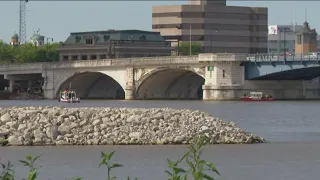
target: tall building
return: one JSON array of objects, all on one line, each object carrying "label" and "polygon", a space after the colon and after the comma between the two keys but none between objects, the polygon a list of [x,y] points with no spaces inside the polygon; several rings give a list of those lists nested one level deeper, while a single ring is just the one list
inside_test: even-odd
[{"label": "tall building", "polygon": [[162,37],[159,32],[155,32],[136,30],[109,30],[107,31],[77,32],[71,34],[59,49],[60,59],[61,61],[78,60],[90,60],[112,58],[146,57],[159,56],[171,56],[171,44]]},{"label": "tall building", "polygon": [[234,53],[266,53],[268,49],[267,47],[268,25],[268,9],[264,7],[251,7],[229,6],[226,5],[226,0],[190,0],[190,4],[186,5],[156,6],[152,7],[152,28],[154,32],[159,32],[169,41],[176,41],[171,45],[177,45],[177,42],[187,42],[192,41],[200,44],[204,52],[209,53],[227,52]]}]

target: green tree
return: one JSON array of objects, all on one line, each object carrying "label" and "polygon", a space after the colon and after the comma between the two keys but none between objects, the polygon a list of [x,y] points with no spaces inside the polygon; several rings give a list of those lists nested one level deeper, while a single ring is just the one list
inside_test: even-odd
[{"label": "green tree", "polygon": [[[188,42],[183,42],[179,44],[179,51],[180,55],[190,55],[190,43]],[[191,43],[191,55],[197,55],[201,53],[203,53],[203,51],[201,45],[198,43]]]},{"label": "green tree", "polygon": [[4,41],[0,41],[0,63],[2,64],[15,63],[22,63],[43,62],[47,62],[58,61],[59,59],[59,55],[58,48],[61,47],[59,43],[46,44],[43,46],[36,46],[31,43],[28,43],[17,46],[12,46],[3,42]]}]

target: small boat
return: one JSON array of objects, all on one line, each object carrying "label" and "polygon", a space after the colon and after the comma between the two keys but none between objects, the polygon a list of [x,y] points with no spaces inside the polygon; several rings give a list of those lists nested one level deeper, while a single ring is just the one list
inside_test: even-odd
[{"label": "small boat", "polygon": [[241,98],[242,101],[274,101],[274,98],[273,97],[269,95],[265,95],[261,92],[251,92],[250,91],[249,96],[246,94],[242,97]]},{"label": "small boat", "polygon": [[70,103],[80,103],[80,97],[79,99],[76,95],[76,92],[74,91],[64,90],[66,91],[61,91],[60,94],[59,102]]}]

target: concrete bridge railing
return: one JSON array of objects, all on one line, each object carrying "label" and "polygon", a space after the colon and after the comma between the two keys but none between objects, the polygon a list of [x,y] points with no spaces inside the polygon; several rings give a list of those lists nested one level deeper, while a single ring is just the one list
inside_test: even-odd
[{"label": "concrete bridge railing", "polygon": [[161,57],[152,57],[130,58],[112,59],[90,60],[75,61],[57,62],[34,63],[9,64],[7,65],[0,65],[0,71],[4,71],[9,70],[11,71],[26,70],[53,69],[76,68],[94,67],[98,67],[121,66],[133,66],[150,65],[154,65],[177,64],[189,64],[198,63],[198,56],[165,56]]}]

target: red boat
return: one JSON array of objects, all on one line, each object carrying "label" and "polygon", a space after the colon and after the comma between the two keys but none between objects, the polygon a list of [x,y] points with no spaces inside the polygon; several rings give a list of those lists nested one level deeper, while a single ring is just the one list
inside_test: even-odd
[{"label": "red boat", "polygon": [[274,98],[272,96],[266,95],[265,95],[261,92],[251,92],[250,91],[249,96],[245,94],[242,98],[241,96],[241,100],[244,101],[274,101]]}]

